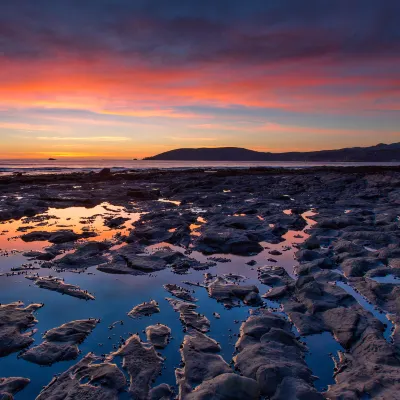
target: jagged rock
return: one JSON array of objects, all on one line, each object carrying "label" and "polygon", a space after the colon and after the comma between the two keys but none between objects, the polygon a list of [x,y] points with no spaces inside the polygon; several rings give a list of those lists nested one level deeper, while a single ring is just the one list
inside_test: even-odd
[{"label": "jagged rock", "polygon": [[34,317],[33,313],[44,305],[40,304],[31,304],[23,309],[23,303],[17,302],[3,305],[0,304],[0,357],[6,356],[14,352],[22,350],[32,344],[35,340],[31,337],[35,332],[32,328],[31,332],[26,330],[33,327],[38,321]]},{"label": "jagged rock", "polygon": [[78,320],[67,323],[46,332],[43,337],[46,340],[41,344],[29,349],[20,356],[26,360],[41,365],[50,365],[60,361],[69,361],[77,358],[79,354],[79,350],[77,344],[82,343],[95,327],[98,322],[96,319],[89,319],[85,320]]},{"label": "jagged rock", "polygon": [[164,348],[168,345],[170,338],[171,334],[171,330],[168,326],[160,324],[156,324],[158,325],[153,325],[146,328],[146,334],[148,341],[149,341],[153,344],[155,348]]},{"label": "jagged rock", "polygon": [[186,302],[170,298],[166,298],[174,309],[175,311],[180,313],[180,318],[182,322],[186,328],[190,327],[204,333],[208,332],[210,327],[210,321],[204,316],[196,312],[197,306],[191,303]]},{"label": "jagged rock", "polygon": [[[283,399],[283,397],[276,397],[282,391],[287,390],[284,379],[287,377],[301,380],[305,395],[303,399],[320,399],[324,398],[313,387],[313,377],[304,360],[305,348],[296,339],[291,330],[290,324],[283,318],[265,310],[261,310],[256,314],[251,316],[242,324],[240,338],[236,344],[238,353],[234,358],[235,365],[244,376],[257,381],[262,395],[278,399]],[[295,392],[290,391],[287,398],[293,398]]]},{"label": "jagged rock", "polygon": [[123,357],[123,368],[126,369],[130,377],[130,383],[129,392],[133,398],[140,400],[148,400],[149,393],[151,384],[161,372],[163,362],[163,358],[159,356],[152,345],[147,343],[143,343],[137,335],[132,335],[120,349],[110,355],[109,359],[113,359],[116,357]]},{"label": "jagged rock", "polygon": [[178,298],[186,301],[193,302],[198,301],[191,295],[190,291],[175,284],[165,284],[164,287],[166,290],[174,296]]},{"label": "jagged rock", "polygon": [[7,378],[0,378],[0,399],[5,400],[12,400],[14,395],[21,391],[30,383],[30,379],[18,377],[11,377]]},{"label": "jagged rock", "polygon": [[129,316],[133,318],[137,318],[145,316],[150,316],[155,313],[159,313],[160,311],[158,304],[155,300],[152,300],[148,302],[145,302],[134,307],[128,314]]},{"label": "jagged rock", "polygon": [[55,377],[40,393],[36,400],[63,399],[67,398],[77,400],[118,400],[118,392],[122,392],[126,385],[126,380],[122,371],[114,364],[107,362],[97,363],[101,360],[90,352],[87,356],[59,376]]},{"label": "jagged rock", "polygon": [[176,370],[176,376],[179,387],[179,399],[186,400],[194,387],[219,375],[232,372],[228,365],[218,353],[221,349],[217,342],[203,334],[194,330],[190,335],[186,335],[183,343],[181,347],[181,356],[184,367]]},{"label": "jagged rock", "polygon": [[71,284],[67,284],[60,278],[48,276],[49,277],[26,276],[26,278],[32,280],[38,287],[57,292],[82,299],[89,300],[94,300],[95,298],[93,295],[86,291],[81,289],[77,286]]}]

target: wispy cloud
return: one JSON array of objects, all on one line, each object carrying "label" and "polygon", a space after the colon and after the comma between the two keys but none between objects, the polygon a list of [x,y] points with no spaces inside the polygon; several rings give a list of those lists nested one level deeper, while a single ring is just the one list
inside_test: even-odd
[{"label": "wispy cloud", "polygon": [[54,136],[50,137],[46,136],[39,136],[41,137],[36,137],[37,140],[50,141],[76,141],[97,142],[123,142],[131,140],[131,138],[127,137],[102,136],[92,137],[67,137]]},{"label": "wispy cloud", "polygon": [[213,141],[217,140],[217,138],[205,137],[193,137],[169,136],[166,138],[171,140],[178,141]]}]

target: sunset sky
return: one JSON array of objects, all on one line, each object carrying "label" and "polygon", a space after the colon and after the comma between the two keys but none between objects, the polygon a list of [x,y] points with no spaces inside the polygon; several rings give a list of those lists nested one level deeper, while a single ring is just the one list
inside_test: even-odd
[{"label": "sunset sky", "polygon": [[370,145],[400,141],[400,0],[394,0],[259,0],[204,0],[200,1],[178,0],[5,0],[0,2],[0,158],[87,157],[138,158],[181,147],[237,146],[266,151],[312,150]]}]

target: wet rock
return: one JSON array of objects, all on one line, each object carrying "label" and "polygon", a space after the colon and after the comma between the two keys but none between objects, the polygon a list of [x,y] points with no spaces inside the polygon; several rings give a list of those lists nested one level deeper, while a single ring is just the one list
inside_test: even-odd
[{"label": "wet rock", "polygon": [[210,321],[204,316],[194,311],[198,308],[195,304],[190,303],[180,300],[170,298],[166,298],[174,309],[175,311],[180,313],[180,319],[183,324],[186,328],[190,327],[204,333],[208,332],[210,327]]},{"label": "wet rock", "polygon": [[41,231],[31,232],[21,236],[21,238],[24,242],[47,241],[56,244],[60,244],[69,242],[73,242],[79,239],[93,237],[97,235],[93,232],[84,232],[81,234],[77,234],[70,230],[60,230],[62,231],[53,232]]},{"label": "wet rock", "polygon": [[[283,318],[265,310],[261,310],[249,317],[246,322],[242,324],[240,338],[236,344],[238,353],[234,358],[235,365],[244,376],[257,381],[262,395],[277,399],[282,397],[277,397],[281,391],[287,390],[285,378],[300,379],[304,388],[304,399],[320,399],[324,398],[313,387],[313,377],[304,360],[305,348],[296,339],[291,330],[290,324]],[[286,398],[294,398],[295,392],[293,390],[288,392]]]},{"label": "wet rock", "polygon": [[49,290],[54,291],[74,297],[86,300],[94,300],[95,298],[93,295],[75,285],[70,284],[66,284],[61,278],[48,276],[49,277],[26,276],[26,278],[32,280],[38,287]]},{"label": "wet rock", "polygon": [[125,222],[129,220],[129,218],[119,217],[115,217],[113,218],[109,218],[105,219],[104,225],[112,229],[115,229],[121,227]]},{"label": "wet rock", "polygon": [[95,327],[98,322],[96,319],[89,319],[85,320],[78,320],[67,323],[47,331],[43,337],[45,339],[43,343],[30,349],[23,353],[21,357],[26,360],[41,365],[51,365],[60,361],[69,361],[77,358],[79,354],[78,344],[82,343]]},{"label": "wet rock", "polygon": [[158,325],[153,325],[146,328],[146,334],[148,341],[149,341],[153,344],[155,348],[159,348],[163,349],[164,348],[168,345],[170,338],[171,334],[171,330],[168,326],[161,324],[156,324]]},{"label": "wet rock", "polygon": [[249,400],[256,400],[260,398],[260,394],[258,385],[256,381],[233,373],[225,373],[204,382],[200,385],[192,392],[184,398],[190,400],[204,400],[208,399],[231,400],[240,400],[244,399]]},{"label": "wet rock", "polygon": [[160,198],[161,194],[159,190],[148,190],[139,188],[135,189],[132,188],[128,190],[127,195],[130,198],[136,200],[156,200]]},{"label": "wet rock", "polygon": [[34,251],[31,251],[23,253],[23,256],[28,258],[31,259],[39,260],[44,261],[49,261],[55,258],[57,254],[52,253],[50,252]]},{"label": "wet rock", "polygon": [[61,399],[68,398],[72,399],[99,400],[118,400],[118,393],[123,391],[126,385],[126,380],[122,371],[114,364],[107,362],[99,362],[100,358],[97,357],[90,353],[76,364],[60,375],[54,378],[40,393],[36,400]]},{"label": "wet rock", "polygon": [[239,305],[241,299],[245,304],[250,305],[259,305],[263,303],[260,296],[258,288],[254,285],[240,285],[231,283],[226,279],[222,277],[216,277],[212,282],[208,284],[207,288],[210,297],[215,299],[219,302],[223,303],[225,307],[230,308]]},{"label": "wet rock", "polygon": [[65,269],[71,269],[80,268],[84,269],[107,262],[108,259],[101,253],[108,251],[112,244],[108,242],[98,242],[92,241],[79,246],[75,252],[68,254],[54,262],[53,265],[58,268]]},{"label": "wet rock", "polygon": [[221,349],[217,342],[203,334],[195,331],[190,334],[185,336],[184,341],[181,347],[181,356],[184,367],[176,370],[176,376],[179,387],[179,399],[184,399],[188,398],[189,393],[192,392],[192,388],[219,375],[232,372],[228,365],[218,353]]},{"label": "wet rock", "polygon": [[24,308],[23,303],[17,302],[3,305],[0,305],[0,357],[6,356],[14,352],[22,350],[32,344],[35,340],[31,337],[35,332],[33,329],[26,331],[31,328],[38,322],[33,315],[34,312],[43,306],[42,304],[31,304]]},{"label": "wet rock", "polygon": [[159,356],[155,350],[153,345],[147,343],[143,343],[137,335],[132,335],[119,350],[111,354],[109,358],[112,359],[119,357],[123,357],[123,368],[126,369],[130,377],[130,383],[129,392],[133,398],[140,400],[147,400],[152,382],[156,379],[162,370],[163,358]]},{"label": "wet rock", "polygon": [[344,261],[341,265],[341,267],[346,277],[356,277],[363,276],[367,272],[373,269],[381,267],[383,265],[382,261],[376,258],[366,257],[356,257],[354,258],[349,258]]},{"label": "wet rock", "polygon": [[190,291],[175,284],[165,284],[164,287],[169,293],[178,298],[186,301],[193,302],[198,301],[192,295]]},{"label": "wet rock", "polygon": [[7,378],[0,378],[0,398],[5,400],[9,399],[12,400],[14,395],[23,390],[30,382],[30,380],[26,378],[16,377],[11,377]]},{"label": "wet rock", "polygon": [[165,384],[162,384],[150,390],[149,395],[149,400],[171,400],[175,397],[173,389],[169,385]]},{"label": "wet rock", "polygon": [[134,307],[128,314],[130,317],[135,318],[139,318],[145,316],[150,316],[155,313],[159,313],[160,311],[158,304],[155,300],[151,300],[150,302],[145,302]]}]

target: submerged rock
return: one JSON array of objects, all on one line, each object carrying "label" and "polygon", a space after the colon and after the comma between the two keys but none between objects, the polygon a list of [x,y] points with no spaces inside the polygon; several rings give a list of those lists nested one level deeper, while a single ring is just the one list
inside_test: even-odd
[{"label": "submerged rock", "polygon": [[126,385],[126,380],[122,371],[114,364],[107,362],[103,362],[91,353],[89,353],[79,362],[60,375],[55,377],[40,393],[36,400],[63,399],[108,400],[118,400],[118,393],[123,391]]},{"label": "submerged rock", "polygon": [[0,303],[0,357],[4,357],[14,352],[20,351],[32,344],[35,340],[31,337],[35,332],[33,329],[29,331],[26,331],[31,328],[38,322],[33,315],[34,312],[43,306],[43,304],[31,304],[24,308],[23,303],[18,302],[2,305]]}]

